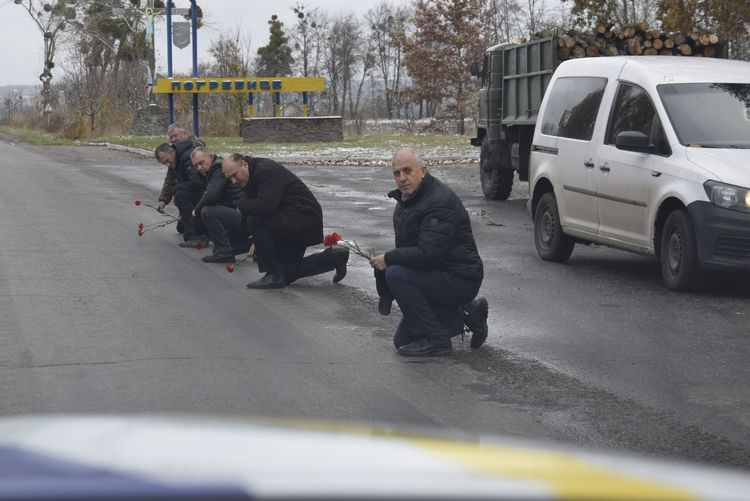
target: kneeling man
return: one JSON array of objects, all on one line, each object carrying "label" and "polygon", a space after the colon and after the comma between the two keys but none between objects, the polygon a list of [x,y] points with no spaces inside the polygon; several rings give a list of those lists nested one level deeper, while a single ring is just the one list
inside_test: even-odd
[{"label": "kneeling man", "polygon": [[229,182],[225,177],[222,170],[223,157],[213,154],[206,146],[198,146],[193,149],[191,156],[192,162],[197,171],[206,179],[207,185],[203,195],[194,208],[194,215],[199,216],[203,222],[214,248],[213,253],[202,258],[202,262],[215,263],[235,263],[235,255],[244,253],[249,251],[251,243],[249,239],[250,235],[242,224],[242,217],[236,206],[244,195],[240,187]]},{"label": "kneeling man", "polygon": [[394,342],[400,354],[407,356],[433,356],[449,354],[452,350],[451,337],[462,333],[465,323],[473,333],[471,346],[478,349],[487,337],[487,302],[483,297],[475,300],[483,279],[483,266],[472,232],[469,215],[458,196],[448,187],[430,175],[419,155],[411,148],[403,148],[394,153],[392,169],[397,188],[387,195],[397,201],[393,217],[396,248],[371,259],[371,267],[383,272],[391,295],[398,303],[403,316],[394,337]]},{"label": "kneeling man", "polygon": [[232,153],[223,160],[222,168],[225,176],[229,181],[242,187],[246,197],[239,202],[238,207],[243,216],[246,228],[252,237],[259,269],[265,276],[258,281],[247,284],[247,288],[256,289],[282,288],[300,278],[336,270],[333,280],[336,284],[343,279],[347,272],[348,248],[330,247],[321,252],[305,257],[306,247],[323,243],[323,222],[321,206],[310,190],[296,175],[280,164],[270,159],[250,157]]}]

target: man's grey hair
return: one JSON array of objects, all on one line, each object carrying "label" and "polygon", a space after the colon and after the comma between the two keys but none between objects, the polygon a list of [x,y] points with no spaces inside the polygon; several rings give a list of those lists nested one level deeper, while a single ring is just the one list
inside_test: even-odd
[{"label": "man's grey hair", "polygon": [[392,165],[394,165],[399,161],[403,160],[405,157],[413,157],[415,160],[418,168],[420,168],[425,166],[424,162],[420,154],[414,149],[410,147],[404,147],[398,149],[394,154],[392,160]]},{"label": "man's grey hair", "polygon": [[171,151],[175,151],[175,149],[173,145],[169,143],[163,143],[156,147],[154,151],[154,155],[157,161],[159,160],[159,154],[162,153],[167,153]]},{"label": "man's grey hair", "polygon": [[196,146],[198,147],[194,147],[191,153],[191,159],[194,158],[197,153],[202,153],[206,154],[210,156],[213,155],[212,153],[207,147],[203,146]]},{"label": "man's grey hair", "polygon": [[167,131],[167,135],[171,134],[174,130],[178,129],[186,133],[187,134],[188,133],[188,129],[176,123],[173,123],[168,126]]}]

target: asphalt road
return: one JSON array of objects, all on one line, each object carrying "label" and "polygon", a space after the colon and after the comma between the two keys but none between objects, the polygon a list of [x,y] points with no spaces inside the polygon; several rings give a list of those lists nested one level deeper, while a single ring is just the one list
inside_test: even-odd
[{"label": "asphalt road", "polygon": [[[508,202],[486,202],[480,195],[476,166],[434,167],[432,172],[455,188],[468,207],[487,273],[482,293],[490,300],[490,337],[482,350],[470,350],[467,339],[454,341],[455,354],[450,358],[411,360],[397,356],[390,340],[399,315],[379,316],[371,271],[365,260],[352,255],[347,279],[335,286],[331,274],[302,280],[281,291],[249,291],[244,284],[260,276],[249,262],[230,275],[223,266],[200,263],[204,250],[178,248],[179,237],[171,226],[137,238],[137,224],[158,221],[161,216],[150,209],[133,205],[135,199],[154,202],[165,171],[152,160],[93,147],[31,147],[3,138],[0,147],[0,413],[174,413],[245,414],[427,425],[469,434],[477,432],[566,441],[597,448],[610,448],[750,468],[750,284],[747,275],[717,276],[702,294],[673,294],[662,285],[656,260],[599,247],[578,247],[566,265],[542,262],[536,255],[521,182]],[[380,251],[390,248],[392,203],[384,197],[393,182],[386,167],[296,167],[291,168],[312,188],[323,205],[326,229]]]}]

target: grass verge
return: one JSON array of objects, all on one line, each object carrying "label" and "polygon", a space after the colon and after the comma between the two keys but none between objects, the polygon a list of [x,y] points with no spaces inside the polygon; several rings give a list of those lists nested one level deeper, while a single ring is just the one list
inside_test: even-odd
[{"label": "grass verge", "polygon": [[24,142],[37,145],[72,145],[77,144],[76,142],[66,139],[56,134],[46,132],[42,130],[36,129],[16,127],[5,125],[0,125],[0,132],[14,137]]}]

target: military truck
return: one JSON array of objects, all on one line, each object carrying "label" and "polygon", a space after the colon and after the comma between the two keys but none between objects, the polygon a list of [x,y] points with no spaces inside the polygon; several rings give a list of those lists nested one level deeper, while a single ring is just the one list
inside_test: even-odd
[{"label": "military truck", "polygon": [[479,71],[478,65],[472,65],[472,74],[481,77],[481,89],[479,93],[479,120],[476,137],[471,139],[471,144],[480,147],[480,176],[483,193],[488,200],[505,200],[511,194],[514,178],[514,172],[518,171],[520,181],[528,180],[528,160],[538,112],[545,91],[558,64],[557,54],[558,38],[553,36],[534,40],[524,44],[500,44],[485,50],[483,68]]},{"label": "military truck", "polygon": [[572,57],[623,55],[671,55],[675,54],[727,58],[726,44],[718,42],[719,36],[695,33],[666,35],[657,30],[648,31],[646,25],[642,27],[629,27],[623,30],[602,30],[584,43],[581,34],[538,38],[522,44],[499,44],[486,50],[481,71],[478,64],[471,64],[471,74],[481,78],[481,88],[479,94],[479,119],[476,137],[471,139],[471,144],[480,147],[480,176],[483,193],[489,200],[505,200],[510,195],[516,170],[521,181],[528,181],[529,159],[537,116],[545,91],[556,68],[562,60]]}]

